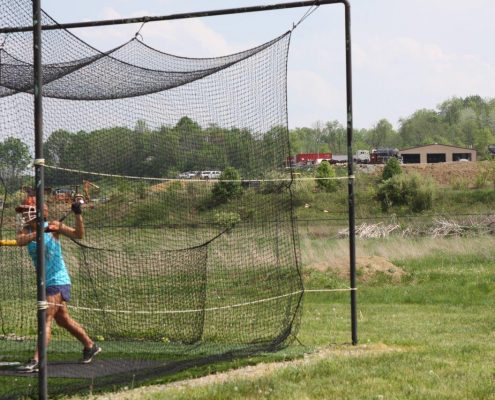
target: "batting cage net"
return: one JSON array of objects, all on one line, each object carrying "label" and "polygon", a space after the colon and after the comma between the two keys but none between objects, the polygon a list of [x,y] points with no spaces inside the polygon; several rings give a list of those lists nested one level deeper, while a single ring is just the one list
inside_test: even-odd
[{"label": "batting cage net", "polygon": [[[157,51],[136,38],[112,50],[101,53],[66,30],[43,31],[43,101],[46,219],[49,227],[58,220],[58,230],[50,227],[45,234],[47,286],[65,286],[69,283],[56,274],[59,251],[70,276],[70,298],[58,289],[50,293],[48,314],[53,314],[51,341],[48,348],[49,395],[133,383],[207,363],[281,348],[295,336],[300,315],[303,289],[299,265],[299,246],[293,211],[291,170],[285,166],[289,153],[287,118],[286,71],[290,32],[258,47],[218,58],[184,58]],[[0,399],[37,394],[37,375],[15,367],[36,356],[36,276],[32,258],[34,242],[24,243],[19,239],[34,232],[26,210],[33,205],[34,174],[33,55],[32,32],[0,35],[0,173],[1,177],[0,316]],[[0,0],[1,27],[31,26],[33,5],[27,0]],[[102,351],[90,363],[82,364],[84,338],[77,340],[69,331],[75,322]],[[42,24],[56,23],[44,13]]]}]

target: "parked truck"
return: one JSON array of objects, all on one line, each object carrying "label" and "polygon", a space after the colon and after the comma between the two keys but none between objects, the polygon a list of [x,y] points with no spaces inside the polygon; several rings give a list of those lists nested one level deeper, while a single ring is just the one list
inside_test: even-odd
[{"label": "parked truck", "polygon": [[400,154],[399,150],[395,148],[378,148],[372,150],[370,156],[370,163],[373,164],[385,164],[392,157],[396,157],[401,163],[402,161],[402,157]]},{"label": "parked truck", "polygon": [[353,158],[353,161],[358,164],[366,164],[370,163],[370,152],[367,150],[357,150]]},{"label": "parked truck", "polygon": [[332,153],[300,153],[293,156],[287,158],[287,162],[288,166],[296,166],[315,165],[319,165],[323,161],[328,161],[332,160]]}]

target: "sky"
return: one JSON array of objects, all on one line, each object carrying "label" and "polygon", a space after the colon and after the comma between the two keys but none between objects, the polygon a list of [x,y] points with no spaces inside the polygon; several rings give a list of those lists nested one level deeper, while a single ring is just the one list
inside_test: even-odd
[{"label": "sky", "polygon": [[[442,102],[455,96],[479,95],[485,98],[495,98],[495,23],[495,0],[350,0],[352,26],[353,97],[354,127],[370,129],[385,117],[397,129],[402,119],[410,116],[419,109],[435,109]],[[288,94],[289,128],[313,126],[319,121],[323,122],[336,120],[345,125],[346,118],[345,75],[344,9],[341,4],[320,6],[294,30],[291,40],[288,69]],[[306,12],[306,7],[288,10],[148,23],[141,27],[140,34],[146,44],[165,52],[190,57],[214,57],[240,51],[265,42],[292,28]],[[277,0],[88,0],[82,1],[42,0],[42,8],[53,18],[61,23],[143,16],[151,16],[278,3]],[[94,28],[73,29],[73,33],[100,50],[107,50],[130,39],[140,29],[140,24]]]}]

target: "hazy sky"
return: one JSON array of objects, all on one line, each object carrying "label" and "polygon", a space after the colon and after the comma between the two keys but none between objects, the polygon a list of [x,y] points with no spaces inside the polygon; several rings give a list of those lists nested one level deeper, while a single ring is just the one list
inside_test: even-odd
[{"label": "hazy sky", "polygon": [[[352,20],[354,99],[354,127],[359,128],[370,128],[384,117],[397,127],[400,118],[407,117],[420,108],[435,108],[441,102],[453,96],[466,96],[476,94],[486,98],[495,97],[495,0],[351,0]],[[345,88],[344,13],[342,5],[328,5],[320,7],[295,30],[291,41],[288,83],[290,128],[313,125],[317,121],[338,120],[345,123]],[[289,10],[163,22],[147,23],[141,31],[144,42],[165,52],[194,57],[210,57],[239,51],[267,41],[290,29],[303,15],[307,9],[299,8]],[[159,15],[276,3],[276,0],[88,0],[82,1],[42,0],[42,8],[59,22],[73,22],[86,20]],[[74,33],[101,50],[106,50],[130,39],[140,29],[138,25],[73,30]]]}]

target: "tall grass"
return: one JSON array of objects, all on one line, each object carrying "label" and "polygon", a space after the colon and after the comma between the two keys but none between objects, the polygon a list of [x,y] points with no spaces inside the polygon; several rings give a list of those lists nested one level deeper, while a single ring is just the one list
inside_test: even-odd
[{"label": "tall grass", "polygon": [[[356,240],[356,254],[363,257],[380,256],[390,260],[402,261],[420,259],[435,255],[441,258],[451,258],[473,253],[474,248],[477,255],[487,257],[495,255],[495,250],[493,244],[494,240],[493,236],[449,237],[435,238],[427,237],[405,238],[392,236],[386,239]],[[324,237],[312,235],[302,235],[301,241],[302,265],[312,265],[324,263],[330,267],[335,260],[341,261],[349,259],[349,242],[344,239],[337,239],[329,240]]]}]

